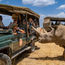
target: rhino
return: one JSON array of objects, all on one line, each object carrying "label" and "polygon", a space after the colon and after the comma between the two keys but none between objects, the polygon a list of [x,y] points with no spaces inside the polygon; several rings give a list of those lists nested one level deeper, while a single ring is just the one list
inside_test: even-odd
[{"label": "rhino", "polygon": [[65,27],[64,25],[58,25],[57,29],[55,30],[54,28],[50,27],[48,28],[51,28],[51,31],[47,32],[44,28],[43,31],[45,32],[38,31],[42,28],[35,29],[37,28],[32,27],[39,35],[38,41],[43,44],[46,43],[50,42],[54,42],[58,45],[64,48],[63,56],[65,59],[65,29],[64,31]]}]

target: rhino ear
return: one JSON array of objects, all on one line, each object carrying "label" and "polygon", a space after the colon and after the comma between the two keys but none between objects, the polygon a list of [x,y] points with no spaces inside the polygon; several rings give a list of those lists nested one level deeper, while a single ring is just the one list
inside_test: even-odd
[{"label": "rhino ear", "polygon": [[63,39],[65,40],[65,35],[64,35],[60,38]]},{"label": "rhino ear", "polygon": [[61,36],[57,33],[59,33],[58,28],[55,30],[55,36],[59,36],[57,37]]},{"label": "rhino ear", "polygon": [[56,30],[55,33],[55,35],[59,37],[63,36],[65,27],[64,25],[59,25]]},{"label": "rhino ear", "polygon": [[61,29],[57,29],[55,32],[55,36],[60,37],[64,34],[63,33]]}]

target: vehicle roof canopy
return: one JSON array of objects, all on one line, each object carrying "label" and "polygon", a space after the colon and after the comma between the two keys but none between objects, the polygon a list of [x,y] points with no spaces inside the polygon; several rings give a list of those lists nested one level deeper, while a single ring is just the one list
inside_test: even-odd
[{"label": "vehicle roof canopy", "polygon": [[46,17],[43,19],[49,19],[51,21],[60,21],[58,22],[64,21],[65,23],[65,18],[53,17]]},{"label": "vehicle roof canopy", "polygon": [[4,14],[11,15],[16,13],[23,14],[29,14],[34,16],[38,18],[40,18],[40,15],[39,15],[28,8],[24,7],[19,7],[8,5],[0,4],[0,14]]}]

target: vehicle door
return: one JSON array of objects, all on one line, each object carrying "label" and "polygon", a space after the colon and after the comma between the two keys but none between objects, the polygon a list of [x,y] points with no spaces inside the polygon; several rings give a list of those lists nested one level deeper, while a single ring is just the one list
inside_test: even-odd
[{"label": "vehicle door", "polygon": [[[14,35],[14,37],[12,39],[12,43],[11,47],[13,51],[13,53],[14,53],[19,50],[23,48],[25,46],[26,42],[26,34],[22,34],[18,33],[18,35]],[[20,38],[21,40],[22,43],[20,43]]]}]

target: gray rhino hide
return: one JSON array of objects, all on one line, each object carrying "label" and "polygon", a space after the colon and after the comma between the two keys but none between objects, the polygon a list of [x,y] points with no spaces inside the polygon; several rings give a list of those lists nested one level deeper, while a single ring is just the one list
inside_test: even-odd
[{"label": "gray rhino hide", "polygon": [[39,42],[44,43],[50,42],[54,42],[58,45],[63,46],[65,46],[65,26],[63,25],[59,25],[56,30],[55,32],[53,28],[51,28],[53,29],[49,32],[41,34],[39,38]]}]

